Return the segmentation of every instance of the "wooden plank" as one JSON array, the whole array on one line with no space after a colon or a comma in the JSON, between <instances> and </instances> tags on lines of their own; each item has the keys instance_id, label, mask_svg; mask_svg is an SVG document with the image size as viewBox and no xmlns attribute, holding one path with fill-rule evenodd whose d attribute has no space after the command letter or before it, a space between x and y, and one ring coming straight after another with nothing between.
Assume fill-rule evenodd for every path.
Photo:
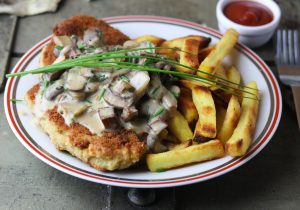
<instances>
[{"instance_id":1,"label":"wooden plank","mask_svg":"<svg viewBox=\"0 0 300 210\"><path fill-rule=\"evenodd\" d=\"M11 52L11 49L15 31L17 21L17 17L16 16L4 15L0 15L0 66L0 92L2 92L4 88L5 82L6 81L5 76L6 71L9 64L9 60Z\"/></svg>"}]
</instances>

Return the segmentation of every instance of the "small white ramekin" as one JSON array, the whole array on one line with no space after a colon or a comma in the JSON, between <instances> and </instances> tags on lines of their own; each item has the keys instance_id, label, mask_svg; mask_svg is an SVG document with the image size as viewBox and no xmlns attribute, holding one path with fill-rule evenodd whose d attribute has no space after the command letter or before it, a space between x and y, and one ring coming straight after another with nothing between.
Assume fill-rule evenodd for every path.
<instances>
[{"instance_id":1,"label":"small white ramekin","mask_svg":"<svg viewBox=\"0 0 300 210\"><path fill-rule=\"evenodd\" d=\"M281 12L279 6L272 0L246 0L249 1L257 2L264 5L272 11L273 15L273 20L269 23L264 25L258 26L246 26L238 24L232 21L225 16L223 11L226 5L232 2L240 1L242 0L219 0L216 9L216 14L218 22L218 26L221 33L224 33L227 29L232 28L238 31L240 35L239 40L241 42L249 47L254 48L261 46L270 40L275 31L279 24L281 16Z\"/></svg>"}]
</instances>

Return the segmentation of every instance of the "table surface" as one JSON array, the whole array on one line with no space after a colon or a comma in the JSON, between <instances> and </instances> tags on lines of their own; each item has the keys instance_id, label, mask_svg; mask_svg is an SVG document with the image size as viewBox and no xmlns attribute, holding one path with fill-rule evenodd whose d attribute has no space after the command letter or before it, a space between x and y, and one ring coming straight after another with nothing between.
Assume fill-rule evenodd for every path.
<instances>
[{"instance_id":1,"label":"table surface","mask_svg":"<svg viewBox=\"0 0 300 210\"><path fill-rule=\"evenodd\" d=\"M277 131L267 147L248 163L236 170L220 177L204 182L176 188L158 189L156 193L157 198L155 203L148 207L136 207L129 203L126 198L127 189L102 185L82 180L63 173L47 165L35 157L21 145L12 132L5 117L3 103L0 107L0 147L3 148L0 153L0 209L125 209L244 209L299 209L300 203L300 138L291 92L288 87L281 86L283 97L283 109L282 118ZM216 29L215 7L218 0L207 1L203 0L142 0L101 0L89 2L85 0L66 0L61 2L59 9L56 13L48 13L30 17L18 18L14 43L12 48L7 47L10 39L12 39L14 18L7 15L0 15L0 26L4 25L7 31L0 27L0 46L5 46L5 49L0 48L0 52L12 55L9 64L11 68L23 54L38 41L49 35L54 24L72 15L81 14L87 14L96 16L100 18L119 15L158 15L179 18L205 24ZM283 13L281 27L292 27L300 29L300 0L280 0L279 3ZM267 45L255 50L270 66L274 72L274 50L273 43L271 40ZM3 101L3 93L0 93L0 100Z\"/></svg>"}]
</instances>

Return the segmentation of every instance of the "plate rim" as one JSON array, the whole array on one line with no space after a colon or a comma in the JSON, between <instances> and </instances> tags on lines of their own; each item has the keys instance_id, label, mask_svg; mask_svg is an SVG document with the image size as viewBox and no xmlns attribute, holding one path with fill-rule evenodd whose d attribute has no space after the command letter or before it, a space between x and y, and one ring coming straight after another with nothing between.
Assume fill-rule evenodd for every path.
<instances>
[{"instance_id":1,"label":"plate rim","mask_svg":"<svg viewBox=\"0 0 300 210\"><path fill-rule=\"evenodd\" d=\"M30 146L27 141L17 127L15 122L12 120L13 116L9 109L10 105L9 98L10 89L12 85L12 78L8 79L5 90L4 99L4 106L7 119L11 128L18 139L31 153L47 164L61 171L79 178L94 182L116 186L125 187L147 188L168 187L181 186L211 179L229 172L239 167L247 162L259 153L271 139L279 124L282 112L282 105L281 92L277 81L274 75L270 69L258 55L242 44L238 43L237 46L253 58L257 63L267 74L267 79L269 79L273 89L269 91L274 92L275 98L274 102L275 106L274 113L273 113L274 118L263 136L258 142L255 148L242 157L238 158L230 164L227 164L219 169L207 173L203 175L196 175L186 178L177 180L176 178L170 181L138 181L140 180L132 181L121 180L101 178L79 172L69 167L67 167L50 159L44 154L36 148ZM208 32L220 37L221 33L211 28L189 21L179 19L160 16L132 15L128 16L118 16L103 18L102 19L108 23L127 22L142 22L151 21L159 23L166 23L173 24L184 27L191 26L196 29L200 29ZM35 45L28 51L25 54L14 67L13 71L17 71L29 57L46 43L48 42L51 36L51 35Z\"/></svg>"}]
</instances>

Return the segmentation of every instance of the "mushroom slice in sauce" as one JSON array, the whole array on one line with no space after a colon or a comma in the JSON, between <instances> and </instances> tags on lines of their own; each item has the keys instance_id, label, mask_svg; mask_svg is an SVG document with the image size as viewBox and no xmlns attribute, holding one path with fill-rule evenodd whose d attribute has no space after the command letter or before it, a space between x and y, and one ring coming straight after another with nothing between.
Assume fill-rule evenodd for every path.
<instances>
[{"instance_id":1,"label":"mushroom slice in sauce","mask_svg":"<svg viewBox=\"0 0 300 210\"><path fill-rule=\"evenodd\" d=\"M66 82L65 84L65 88L72 91L78 91L83 89L84 88L87 81L88 80L84 77L75 72L69 72L67 76Z\"/></svg>"},{"instance_id":2,"label":"mushroom slice in sauce","mask_svg":"<svg viewBox=\"0 0 300 210\"><path fill-rule=\"evenodd\" d=\"M125 107L129 107L133 104L134 100L133 94L132 97L122 97L114 94L110 88L107 88L104 96L104 100L109 104L117 108L121 108L121 109Z\"/></svg>"},{"instance_id":3,"label":"mushroom slice in sauce","mask_svg":"<svg viewBox=\"0 0 300 210\"><path fill-rule=\"evenodd\" d=\"M138 115L138 110L133 106L129 107L125 107L122 112L121 117L125 122L127 122L137 117Z\"/></svg>"},{"instance_id":4,"label":"mushroom slice in sauce","mask_svg":"<svg viewBox=\"0 0 300 210\"><path fill-rule=\"evenodd\" d=\"M162 105L169 111L175 111L173 110L177 109L177 101L174 95L173 95L168 91L167 91L162 98Z\"/></svg>"},{"instance_id":5,"label":"mushroom slice in sauce","mask_svg":"<svg viewBox=\"0 0 300 210\"><path fill-rule=\"evenodd\" d=\"M160 118L156 118L158 119L152 120L153 121L149 123L150 129L151 127L150 133L154 135L159 135L160 132L166 128L168 127L166 126L168 126L166 122L162 121Z\"/></svg>"},{"instance_id":6,"label":"mushroom slice in sauce","mask_svg":"<svg viewBox=\"0 0 300 210\"><path fill-rule=\"evenodd\" d=\"M99 87L100 83L99 85L99 82L88 82L85 86L83 91L87 93L92 93L97 91Z\"/></svg>"},{"instance_id":7,"label":"mushroom slice in sauce","mask_svg":"<svg viewBox=\"0 0 300 210\"><path fill-rule=\"evenodd\" d=\"M99 109L98 110L99 117L102 123L106 130L107 129L116 129L118 127L117 118L116 114L113 107L103 107Z\"/></svg>"},{"instance_id":8,"label":"mushroom slice in sauce","mask_svg":"<svg viewBox=\"0 0 300 210\"><path fill-rule=\"evenodd\" d=\"M85 31L84 32L83 40L85 44L89 46L98 47L100 43L100 39L99 34L102 32L99 29L95 28L90 28Z\"/></svg>"},{"instance_id":9,"label":"mushroom slice in sauce","mask_svg":"<svg viewBox=\"0 0 300 210\"><path fill-rule=\"evenodd\" d=\"M61 79L54 82L54 83L47 88L45 92L45 96L47 100L52 100L57 96L64 91L64 80Z\"/></svg>"},{"instance_id":10,"label":"mushroom slice in sauce","mask_svg":"<svg viewBox=\"0 0 300 210\"><path fill-rule=\"evenodd\" d=\"M128 82L121 79L117 81L116 81L114 85L112 85L111 90L112 90L114 94L120 95L125 91L133 92L134 91L134 87Z\"/></svg>"},{"instance_id":11,"label":"mushroom slice in sauce","mask_svg":"<svg viewBox=\"0 0 300 210\"><path fill-rule=\"evenodd\" d=\"M68 91L68 94L71 96L73 100L78 101L83 101L86 97L86 93L82 92L74 91Z\"/></svg>"},{"instance_id":12,"label":"mushroom slice in sauce","mask_svg":"<svg viewBox=\"0 0 300 210\"><path fill-rule=\"evenodd\" d=\"M63 36L53 36L53 40L56 45L64 47L63 46L71 45L72 43L72 41L70 37L69 36L65 36L65 35Z\"/></svg>"},{"instance_id":13,"label":"mushroom slice in sauce","mask_svg":"<svg viewBox=\"0 0 300 210\"><path fill-rule=\"evenodd\" d=\"M130 83L135 89L135 93L137 97L141 97L144 94L148 87L150 80L150 78L148 72L136 71L138 72L133 71L128 74L129 80L130 78Z\"/></svg>"}]
</instances>

